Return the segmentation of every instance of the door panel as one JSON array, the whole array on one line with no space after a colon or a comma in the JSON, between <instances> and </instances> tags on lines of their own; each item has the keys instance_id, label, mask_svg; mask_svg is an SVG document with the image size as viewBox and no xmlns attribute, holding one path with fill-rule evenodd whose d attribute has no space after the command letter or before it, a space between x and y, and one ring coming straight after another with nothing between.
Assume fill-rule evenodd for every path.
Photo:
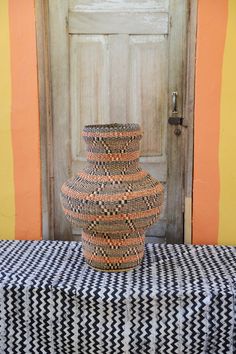
<instances>
[{"instance_id":1,"label":"door panel","mask_svg":"<svg viewBox=\"0 0 236 354\"><path fill-rule=\"evenodd\" d=\"M64 145L65 151L60 157L55 150L55 169L60 168L61 158L67 167L64 177L77 173L86 165L85 145L80 135L85 124L138 122L145 132L141 145L141 166L165 184L165 202L159 222L147 232L152 236L165 237L169 224L173 224L178 219L178 232L181 232L182 208L182 186L181 181L183 164L178 165L172 160L175 154L182 155L182 137L175 137L173 127L168 126L168 118L171 108L170 98L172 89L177 91L182 102L178 102L179 114L182 114L182 103L184 92L185 48L182 44L186 29L186 1L179 2L174 0L149 0L145 1L123 0L104 1L100 0L72 0L60 8L51 0L49 0L49 16L51 40L61 33L64 42L64 63L59 63L56 53L60 53L59 42L49 48L53 51L51 65L57 65L58 70L52 73L52 83L54 114L58 112L60 117L54 117L55 131L61 119L65 128L63 135L68 137ZM55 238L70 239L79 234L81 230L67 226L55 202ZM63 173L59 173L55 181L55 201L57 201ZM65 118L60 116L58 99L65 100L66 107ZM179 214L177 219L169 214L168 199L172 208L179 209ZM58 96L55 96L56 84L64 85ZM176 187L178 198L174 197L173 179L176 175ZM175 240L176 227L173 227L169 238ZM55 139L63 141L62 128L59 135L54 135ZM64 70L64 84L60 70ZM170 56L175 49L174 60ZM176 33L171 34L173 27ZM179 152L175 151L177 145Z\"/></svg>"},{"instance_id":2,"label":"door panel","mask_svg":"<svg viewBox=\"0 0 236 354\"><path fill-rule=\"evenodd\" d=\"M71 142L72 160L74 164L72 169L75 174L75 169L81 168L80 163L86 161L86 154L85 145L81 135L84 125L88 124L88 120L92 124L106 122L109 120L109 60L107 53L108 44L108 40L107 36L99 35L79 35L70 37L70 78L71 82L70 89L71 101L70 105L71 109Z\"/></svg>"},{"instance_id":3,"label":"door panel","mask_svg":"<svg viewBox=\"0 0 236 354\"><path fill-rule=\"evenodd\" d=\"M71 11L111 11L116 11L120 12L121 8L124 11L129 11L133 12L142 11L148 10L148 11L167 12L169 11L169 0L112 0L69 0L69 7Z\"/></svg>"},{"instance_id":4,"label":"door panel","mask_svg":"<svg viewBox=\"0 0 236 354\"><path fill-rule=\"evenodd\" d=\"M118 17L116 12L98 12L94 11L88 12L75 12L69 11L69 34L75 34L79 33L84 34L92 33L103 34L140 34L138 33L147 34L168 34L168 14L166 13L132 12L120 12ZM120 10L124 10L121 7Z\"/></svg>"}]
</instances>

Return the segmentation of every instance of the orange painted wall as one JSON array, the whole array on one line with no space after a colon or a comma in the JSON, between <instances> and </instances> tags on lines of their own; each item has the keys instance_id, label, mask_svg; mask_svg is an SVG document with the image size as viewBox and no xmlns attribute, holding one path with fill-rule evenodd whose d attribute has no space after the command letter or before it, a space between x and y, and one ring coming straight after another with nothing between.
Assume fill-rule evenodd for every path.
<instances>
[{"instance_id":1,"label":"orange painted wall","mask_svg":"<svg viewBox=\"0 0 236 354\"><path fill-rule=\"evenodd\" d=\"M12 96L12 110L11 114L12 124L12 134L14 157L15 202L16 214L16 232L15 237L18 239L41 239L41 210L40 187L40 156L39 133L39 114L38 101L37 70L35 20L34 0L9 0L10 36L11 60Z\"/></svg>"},{"instance_id":2,"label":"orange painted wall","mask_svg":"<svg viewBox=\"0 0 236 354\"><path fill-rule=\"evenodd\" d=\"M34 0L1 0L4 5L4 14L2 14L8 23L8 29L4 34L5 52L9 48L9 58L5 63L5 67L1 67L2 73L9 67L9 74L7 79L10 89L10 99L9 110L4 116L2 122L0 120L0 131L4 134L9 134L11 143L12 164L11 175L5 176L5 179L9 178L13 178L13 183L12 190L14 194L14 204L9 212L14 216L9 223L8 227L12 231L8 233L0 232L0 238L27 239L41 239L41 216L40 155L39 122L38 92L37 77L36 39L35 24L35 15ZM2 206L10 197L10 189L4 195L0 193L0 200ZM1 124L4 120L9 122L9 128L8 133ZM10 148L5 146L5 154L9 154ZM2 218L2 226L5 221ZM5 53L0 53L3 57Z\"/></svg>"},{"instance_id":3,"label":"orange painted wall","mask_svg":"<svg viewBox=\"0 0 236 354\"><path fill-rule=\"evenodd\" d=\"M194 144L194 180L193 203L193 242L215 244L218 240L220 184L219 175L219 148L220 126L220 105L222 72L223 58L226 32L228 0L200 0L198 10L196 70L195 105Z\"/></svg>"},{"instance_id":4,"label":"orange painted wall","mask_svg":"<svg viewBox=\"0 0 236 354\"><path fill-rule=\"evenodd\" d=\"M236 90L235 86L236 78L236 0L199 0L198 17L196 74L196 81L194 143L194 178L193 201L193 243L236 245L236 224L235 220L236 200L236 131L235 104Z\"/></svg>"}]
</instances>

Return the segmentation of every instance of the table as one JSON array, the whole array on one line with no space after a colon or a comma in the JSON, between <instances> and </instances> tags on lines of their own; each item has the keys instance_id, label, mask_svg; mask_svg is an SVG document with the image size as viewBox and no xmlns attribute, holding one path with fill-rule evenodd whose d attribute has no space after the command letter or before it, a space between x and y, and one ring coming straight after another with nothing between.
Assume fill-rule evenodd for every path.
<instances>
[{"instance_id":1,"label":"table","mask_svg":"<svg viewBox=\"0 0 236 354\"><path fill-rule=\"evenodd\" d=\"M87 266L82 256L81 246L80 242L56 241L0 241L0 353L55 354L79 353L86 354L148 354L203 353L212 354L235 353L236 349L235 307L236 275L236 248L228 246L207 246L151 244L146 245L144 261L138 269L123 273L105 273L94 271Z\"/></svg>"}]
</instances>

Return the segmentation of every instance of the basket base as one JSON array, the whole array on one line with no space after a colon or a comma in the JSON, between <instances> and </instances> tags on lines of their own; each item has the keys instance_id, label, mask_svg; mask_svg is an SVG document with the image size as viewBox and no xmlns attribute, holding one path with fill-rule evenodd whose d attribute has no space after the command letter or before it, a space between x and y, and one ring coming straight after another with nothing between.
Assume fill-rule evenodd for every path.
<instances>
[{"instance_id":1,"label":"basket base","mask_svg":"<svg viewBox=\"0 0 236 354\"><path fill-rule=\"evenodd\" d=\"M93 233L83 230L82 235L82 245L83 253L86 263L92 268L98 271L107 272L125 272L137 268L143 260L144 252L144 240L145 238L144 233L139 231L123 233L118 232L110 233L99 233L93 232Z\"/></svg>"},{"instance_id":2,"label":"basket base","mask_svg":"<svg viewBox=\"0 0 236 354\"><path fill-rule=\"evenodd\" d=\"M126 272L131 271L137 269L141 264L143 262L139 262L141 263L137 265L137 266L124 269L111 270L107 269L106 271L106 269L102 269L91 266L86 260L86 264L92 269L96 271L110 273Z\"/></svg>"}]
</instances>

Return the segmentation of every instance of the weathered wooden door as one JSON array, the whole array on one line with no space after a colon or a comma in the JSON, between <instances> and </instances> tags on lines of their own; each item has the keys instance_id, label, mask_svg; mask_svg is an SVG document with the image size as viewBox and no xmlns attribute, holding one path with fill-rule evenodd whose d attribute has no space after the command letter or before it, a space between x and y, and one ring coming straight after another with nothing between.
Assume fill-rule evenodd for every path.
<instances>
[{"instance_id":1,"label":"weathered wooden door","mask_svg":"<svg viewBox=\"0 0 236 354\"><path fill-rule=\"evenodd\" d=\"M86 164L85 145L81 136L82 127L86 124L118 122L139 122L144 131L141 149L141 162L143 167L165 184L165 203L159 223L148 231L148 235L157 239L161 237L166 238L167 242L183 242L183 207L182 203L183 189L183 137L185 128L168 124L168 117L182 117L183 111L185 72L186 44L187 1L167 0L49 0L49 38L53 125L54 196L54 209L55 239L76 239L81 231L70 226L64 218L59 201L59 193L62 183ZM177 92L177 102L173 102L175 97L172 92Z\"/></svg>"}]
</instances>

